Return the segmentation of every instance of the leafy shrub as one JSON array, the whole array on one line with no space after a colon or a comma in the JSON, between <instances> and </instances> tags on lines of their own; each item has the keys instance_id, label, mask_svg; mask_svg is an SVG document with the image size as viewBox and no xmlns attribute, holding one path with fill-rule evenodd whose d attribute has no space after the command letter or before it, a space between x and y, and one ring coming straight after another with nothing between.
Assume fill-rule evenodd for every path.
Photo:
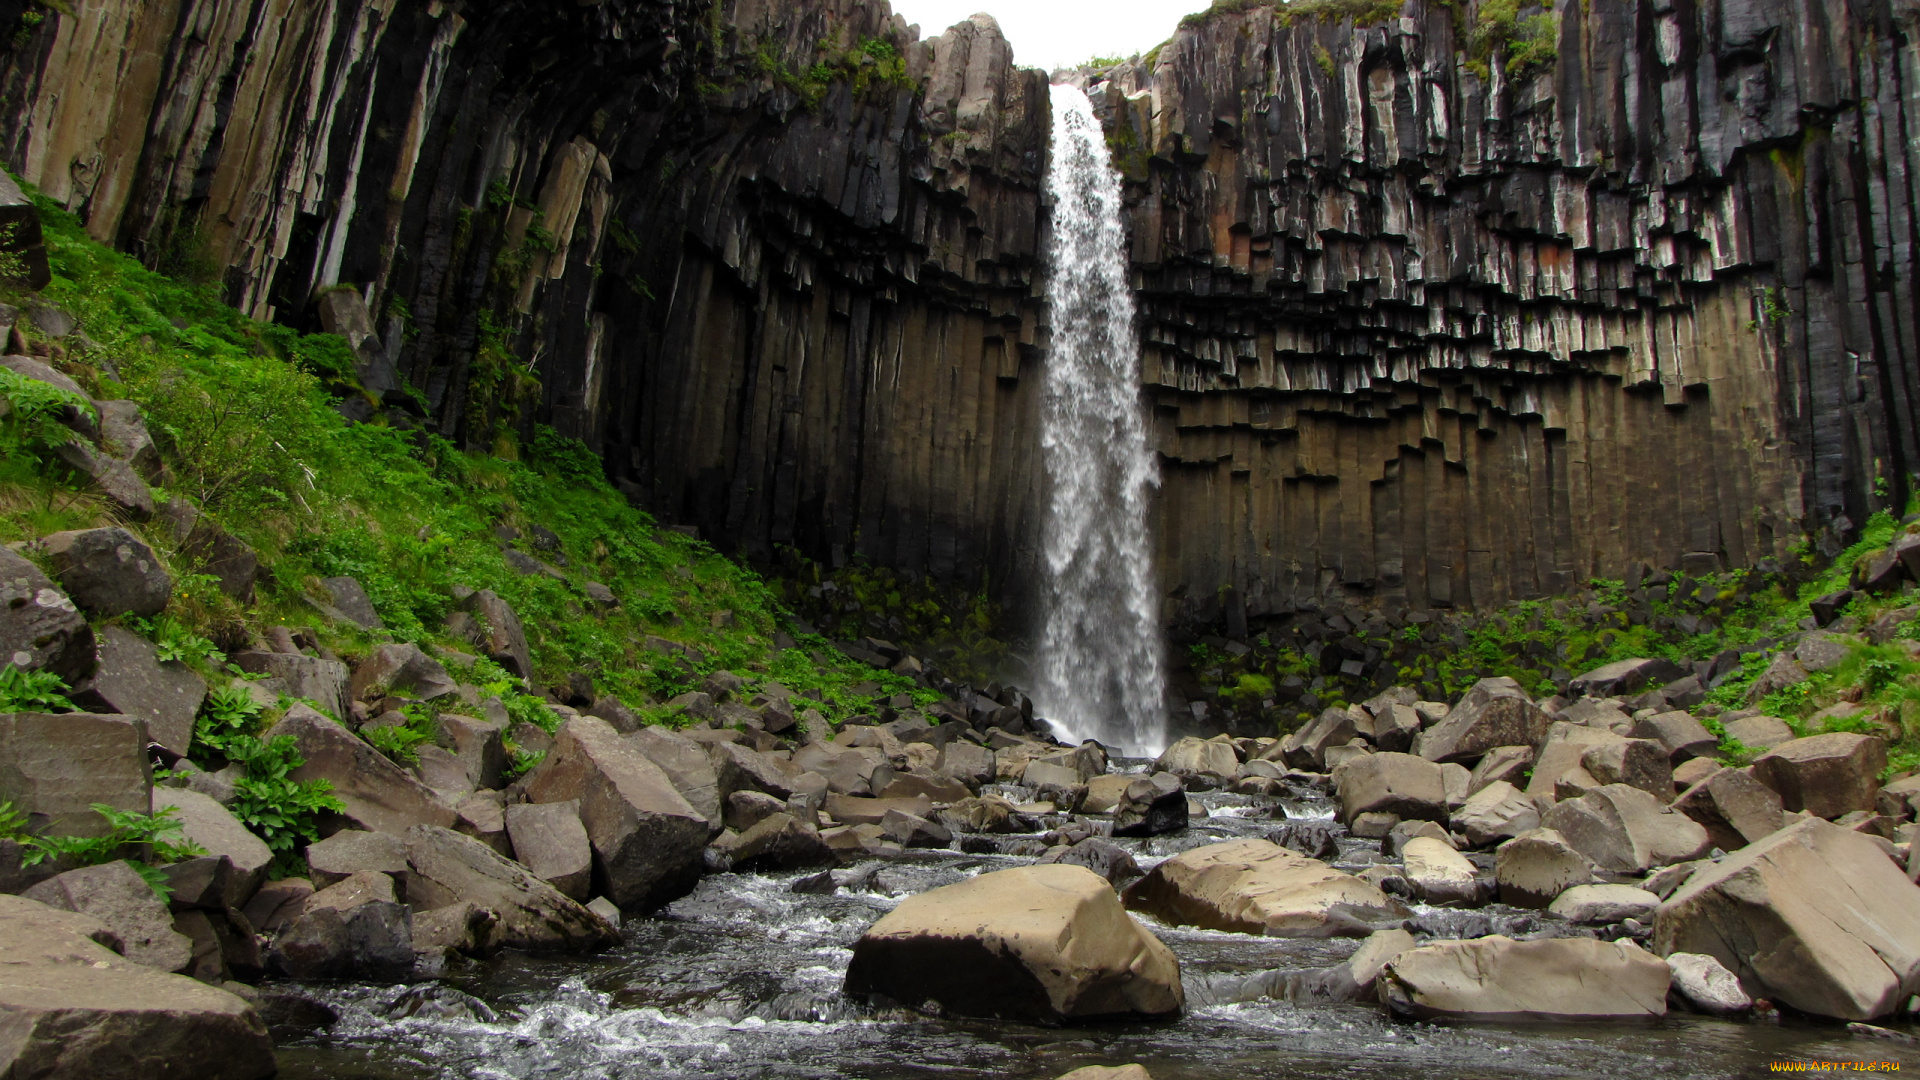
<instances>
[{"instance_id":1,"label":"leafy shrub","mask_svg":"<svg viewBox=\"0 0 1920 1080\"><path fill-rule=\"evenodd\" d=\"M237 780L235 798L229 807L236 817L266 843L282 866L296 848L319 839L318 827L321 814L342 812L344 805L331 793L332 785L326 780L294 780L289 775L304 764L290 735L265 740L249 736L237 736L228 741L227 758L244 766L244 775Z\"/></svg>"},{"instance_id":2,"label":"leafy shrub","mask_svg":"<svg viewBox=\"0 0 1920 1080\"><path fill-rule=\"evenodd\" d=\"M66 684L56 673L44 671L22 671L10 663L0 669L0 713L31 712L57 712L72 711L75 707L65 695Z\"/></svg>"},{"instance_id":3,"label":"leafy shrub","mask_svg":"<svg viewBox=\"0 0 1920 1080\"><path fill-rule=\"evenodd\" d=\"M212 689L204 700L196 724L194 745L228 757L228 749L235 739L254 737L258 732L264 712L264 707L242 688L229 686Z\"/></svg>"},{"instance_id":4,"label":"leafy shrub","mask_svg":"<svg viewBox=\"0 0 1920 1080\"><path fill-rule=\"evenodd\" d=\"M63 423L71 409L91 417L98 417L91 401L70 391L25 376L6 368L0 368L0 396L8 405L7 411L0 415L0 456L25 455L40 457L72 441L76 434Z\"/></svg>"},{"instance_id":5,"label":"leafy shrub","mask_svg":"<svg viewBox=\"0 0 1920 1080\"><path fill-rule=\"evenodd\" d=\"M195 632L177 618L164 614L153 618L133 620L134 626L154 643L158 660L162 662L178 662L195 663L208 660L219 662L225 659L213 642Z\"/></svg>"},{"instance_id":6,"label":"leafy shrub","mask_svg":"<svg viewBox=\"0 0 1920 1080\"><path fill-rule=\"evenodd\" d=\"M159 864L173 863L207 854L205 848L177 837L184 826L177 819L177 807L167 807L152 813L120 810L97 802L90 808L108 821L108 833L95 837L53 836L24 836L23 865L32 866L51 860L67 860L84 867L121 860L125 849L136 844L145 848L145 854ZM143 858L129 859L128 863L165 902L171 891L160 872ZM11 804L1 804L10 812Z\"/></svg>"}]
</instances>

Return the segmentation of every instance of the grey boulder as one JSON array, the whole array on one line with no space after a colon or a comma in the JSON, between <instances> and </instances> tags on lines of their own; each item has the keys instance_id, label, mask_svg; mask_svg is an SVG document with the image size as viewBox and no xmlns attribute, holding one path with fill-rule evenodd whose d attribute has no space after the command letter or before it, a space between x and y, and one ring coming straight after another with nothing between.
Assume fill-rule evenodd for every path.
<instances>
[{"instance_id":1,"label":"grey boulder","mask_svg":"<svg viewBox=\"0 0 1920 1080\"><path fill-rule=\"evenodd\" d=\"M205 681L182 663L158 661L154 644L122 627L109 625L96 632L97 660L91 677L75 688L69 699L86 711L134 716L146 720L150 740L183 757L189 752L197 714L208 690Z\"/></svg>"},{"instance_id":2,"label":"grey boulder","mask_svg":"<svg viewBox=\"0 0 1920 1080\"><path fill-rule=\"evenodd\" d=\"M171 597L172 579L150 547L123 528L111 527L53 533L40 540L66 592L81 609L100 619L125 614L150 617L163 611Z\"/></svg>"},{"instance_id":3,"label":"grey boulder","mask_svg":"<svg viewBox=\"0 0 1920 1080\"><path fill-rule=\"evenodd\" d=\"M95 656L93 631L71 598L59 589L36 565L9 548L0 547L0 667L9 664L23 671L50 671L69 685L79 684L91 670Z\"/></svg>"}]
</instances>

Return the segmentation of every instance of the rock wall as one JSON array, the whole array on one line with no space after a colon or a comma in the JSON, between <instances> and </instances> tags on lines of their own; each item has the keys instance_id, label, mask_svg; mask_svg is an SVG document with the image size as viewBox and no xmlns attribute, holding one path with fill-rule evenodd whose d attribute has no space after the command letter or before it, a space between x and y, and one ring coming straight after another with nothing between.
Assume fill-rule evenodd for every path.
<instances>
[{"instance_id":1,"label":"rock wall","mask_svg":"<svg viewBox=\"0 0 1920 1080\"><path fill-rule=\"evenodd\" d=\"M1158 527L1170 616L1228 623L1330 602L1420 607L1495 604L1648 563L1699 568L1779 557L1808 528L1836 539L1883 501L1902 499L1916 461L1913 143L1906 131L1916 68L1909 0L1820 5L1772 0L1564 4L1543 24L1558 59L1512 71L1476 31L1482 13L1409 0L1397 18L1357 26L1330 0L1304 0L1289 9L1215 10L1140 62L1084 72L1129 183L1148 387L1164 475ZM397 420L479 447L508 446L540 421L603 449L613 477L659 515L759 559L790 547L834 563L852 556L1019 594L1034 556L1037 389L1047 332L1038 287L1048 115L1044 74L1018 67L990 19L924 41L877 0L602 0L576 5L510 0L83 0L71 14L0 0L0 157L105 238L170 271L207 277L254 315L312 324L351 288L369 309L362 368Z\"/></svg>"},{"instance_id":2,"label":"rock wall","mask_svg":"<svg viewBox=\"0 0 1920 1080\"><path fill-rule=\"evenodd\" d=\"M1154 61L1098 74L1112 141L1137 194L1133 224L1150 386L1166 473L1161 535L1169 581L1204 618L1223 585L1256 616L1338 593L1424 608L1556 593L1594 574L1621 578L1634 563L1705 568L1782 556L1805 528L1853 522L1903 497L1916 462L1915 163L1909 129L1917 70L1910 3L1655 2L1533 8L1559 61L1508 71L1506 50L1486 49L1481 9L1407 3L1401 17L1368 27L1312 16L1313 5L1215 14L1162 47Z\"/></svg>"}]
</instances>

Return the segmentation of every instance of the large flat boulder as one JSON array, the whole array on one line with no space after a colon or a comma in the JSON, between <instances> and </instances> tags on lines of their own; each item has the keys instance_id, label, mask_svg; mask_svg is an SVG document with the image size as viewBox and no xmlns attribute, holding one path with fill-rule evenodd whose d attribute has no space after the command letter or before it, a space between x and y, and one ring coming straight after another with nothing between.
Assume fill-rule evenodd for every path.
<instances>
[{"instance_id":1,"label":"large flat boulder","mask_svg":"<svg viewBox=\"0 0 1920 1080\"><path fill-rule=\"evenodd\" d=\"M193 790L163 786L153 789L152 804L155 814L171 807L182 826L180 837L205 849L211 856L228 858L233 871L230 887L233 891L225 906L241 907L265 879L272 860L272 853L268 846L225 807L211 797Z\"/></svg>"},{"instance_id":2,"label":"large flat boulder","mask_svg":"<svg viewBox=\"0 0 1920 1080\"><path fill-rule=\"evenodd\" d=\"M683 798L718 831L723 814L723 797L719 789L719 778L705 747L691 739L659 726L644 726L626 736L651 761L660 768Z\"/></svg>"},{"instance_id":3,"label":"large flat boulder","mask_svg":"<svg viewBox=\"0 0 1920 1080\"><path fill-rule=\"evenodd\" d=\"M125 628L109 625L98 630L96 640L97 659L92 675L68 695L75 704L87 711L140 717L146 721L150 740L183 757L190 751L196 716L208 690L205 681L182 663L158 661L154 644Z\"/></svg>"},{"instance_id":4,"label":"large flat boulder","mask_svg":"<svg viewBox=\"0 0 1920 1080\"><path fill-rule=\"evenodd\" d=\"M23 671L51 671L70 686L80 683L91 670L94 660L94 633L73 601L33 563L9 548L0 547L0 667L9 664Z\"/></svg>"},{"instance_id":5,"label":"large flat boulder","mask_svg":"<svg viewBox=\"0 0 1920 1080\"><path fill-rule=\"evenodd\" d=\"M605 920L538 878L527 868L504 857L480 841L448 829L422 825L409 830L406 837L409 862L414 871L408 897L416 911L430 911L466 902L492 911L497 918L489 939L494 946L532 950L584 951L607 947L620 942L619 932Z\"/></svg>"},{"instance_id":6,"label":"large flat boulder","mask_svg":"<svg viewBox=\"0 0 1920 1080\"><path fill-rule=\"evenodd\" d=\"M1607 664L1575 677L1568 685L1567 694L1568 698L1591 697L1625 697L1650 687L1660 686L1682 677L1688 672L1674 662L1659 658L1632 658Z\"/></svg>"},{"instance_id":7,"label":"large flat boulder","mask_svg":"<svg viewBox=\"0 0 1920 1080\"><path fill-rule=\"evenodd\" d=\"M570 800L564 802L512 804L505 807L503 816L517 860L536 876L570 898L582 902L589 899L592 880L593 851L586 830L580 819L578 801Z\"/></svg>"},{"instance_id":8,"label":"large flat boulder","mask_svg":"<svg viewBox=\"0 0 1920 1080\"><path fill-rule=\"evenodd\" d=\"M711 829L709 820L680 794L667 775L631 742L598 717L578 717L562 725L546 758L523 782L530 802L579 801L581 818L593 846L600 891L623 908L658 906L686 893L698 879Z\"/></svg>"},{"instance_id":9,"label":"large flat boulder","mask_svg":"<svg viewBox=\"0 0 1920 1080\"><path fill-rule=\"evenodd\" d=\"M172 579L149 546L119 526L52 533L39 540L60 582L75 604L98 619L119 615L154 616L164 610L172 594Z\"/></svg>"},{"instance_id":10,"label":"large flat boulder","mask_svg":"<svg viewBox=\"0 0 1920 1080\"><path fill-rule=\"evenodd\" d=\"M1634 722L1633 737L1657 740L1676 758L1712 757L1718 750L1720 740L1712 735L1701 722L1687 712L1675 710L1648 716Z\"/></svg>"},{"instance_id":11,"label":"large flat boulder","mask_svg":"<svg viewBox=\"0 0 1920 1080\"><path fill-rule=\"evenodd\" d=\"M411 911L397 897L394 882L387 874L362 870L312 894L278 934L267 958L274 970L298 978L362 978L391 980L404 979L415 964Z\"/></svg>"},{"instance_id":12,"label":"large flat boulder","mask_svg":"<svg viewBox=\"0 0 1920 1080\"><path fill-rule=\"evenodd\" d=\"M1726 851L1735 851L1780 829L1785 822L1782 800L1776 792L1755 777L1751 768L1722 768L1710 774L1676 798L1672 807L1705 827L1714 845Z\"/></svg>"},{"instance_id":13,"label":"large flat boulder","mask_svg":"<svg viewBox=\"0 0 1920 1080\"><path fill-rule=\"evenodd\" d=\"M1415 753L1428 760L1444 762L1471 762L1498 746L1535 745L1544 738L1552 722L1548 714L1535 704L1520 685L1509 677L1483 679L1474 685L1440 722L1422 732L1415 742Z\"/></svg>"},{"instance_id":14,"label":"large flat boulder","mask_svg":"<svg viewBox=\"0 0 1920 1080\"><path fill-rule=\"evenodd\" d=\"M1539 800L1522 792L1506 781L1496 781L1473 793L1451 817L1451 827L1473 846L1478 847L1494 844L1537 828L1541 822Z\"/></svg>"},{"instance_id":15,"label":"large flat boulder","mask_svg":"<svg viewBox=\"0 0 1920 1080\"><path fill-rule=\"evenodd\" d=\"M93 837L106 834L109 823L91 808L95 802L126 811L147 813L151 808L151 776L146 749L149 740L144 720L127 716L80 713L57 714L0 712L0 798L26 814L30 829L64 835Z\"/></svg>"},{"instance_id":16,"label":"large flat boulder","mask_svg":"<svg viewBox=\"0 0 1920 1080\"><path fill-rule=\"evenodd\" d=\"M355 828L401 834L417 824L450 827L458 820L454 811L434 791L343 726L303 704L296 704L266 734L267 739L290 735L305 763L290 775L297 780L328 780L344 807L341 817Z\"/></svg>"},{"instance_id":17,"label":"large flat boulder","mask_svg":"<svg viewBox=\"0 0 1920 1080\"><path fill-rule=\"evenodd\" d=\"M1569 844L1592 860L1600 869L1620 873L1640 874L1655 868L1699 858L1712 848L1708 830L1683 814L1672 812L1646 791L1623 784L1607 785L1552 807L1543 817L1542 825L1561 834Z\"/></svg>"},{"instance_id":18,"label":"large flat boulder","mask_svg":"<svg viewBox=\"0 0 1920 1080\"><path fill-rule=\"evenodd\" d=\"M1817 1015L1863 1021L1890 1014L1920 988L1920 891L1886 856L1874 839L1812 817L1788 826L1714 864L1702 867L1660 907L1654 921L1654 948L1662 954L1682 952L1710 955L1736 974L1750 996L1768 998Z\"/></svg>"},{"instance_id":19,"label":"large flat boulder","mask_svg":"<svg viewBox=\"0 0 1920 1080\"><path fill-rule=\"evenodd\" d=\"M67 871L39 883L21 895L49 906L88 915L110 928L122 943L122 953L132 961L166 972L183 971L192 959L191 940L174 931L168 907L140 875L124 860Z\"/></svg>"},{"instance_id":20,"label":"large flat boulder","mask_svg":"<svg viewBox=\"0 0 1920 1080\"><path fill-rule=\"evenodd\" d=\"M856 943L844 986L853 995L881 995L906 1004L936 1001L951 1013L1051 1023L1094 1017L1153 1017L1179 1014L1184 1002L1178 961L1168 948L1126 913L1105 879L1082 866L1051 864L997 871L910 897L868 929Z\"/></svg>"},{"instance_id":21,"label":"large flat boulder","mask_svg":"<svg viewBox=\"0 0 1920 1080\"><path fill-rule=\"evenodd\" d=\"M1753 775L1779 794L1786 811L1805 811L1822 818L1835 819L1855 810L1874 811L1880 775L1887 765L1885 742L1874 736L1834 732L1784 742L1753 762Z\"/></svg>"},{"instance_id":22,"label":"large flat boulder","mask_svg":"<svg viewBox=\"0 0 1920 1080\"><path fill-rule=\"evenodd\" d=\"M1565 890L1592 882L1595 869L1590 859L1574 848L1557 832L1543 827L1514 837L1497 847L1495 874L1500 900L1511 906L1539 909L1546 908Z\"/></svg>"},{"instance_id":23,"label":"large flat boulder","mask_svg":"<svg viewBox=\"0 0 1920 1080\"><path fill-rule=\"evenodd\" d=\"M1379 998L1396 1014L1424 1020L1446 1018L1507 1022L1542 1021L1649 1021L1665 1016L1670 973L1666 962L1629 941L1606 942L1578 937L1521 941L1496 935L1472 940L1443 941L1403 951L1386 964L1378 978Z\"/></svg>"},{"instance_id":24,"label":"large flat boulder","mask_svg":"<svg viewBox=\"0 0 1920 1080\"><path fill-rule=\"evenodd\" d=\"M1654 739L1625 738L1589 747L1581 756L1581 767L1601 785L1626 784L1648 792L1665 803L1673 798L1674 786L1670 752L1665 745Z\"/></svg>"},{"instance_id":25,"label":"large flat boulder","mask_svg":"<svg viewBox=\"0 0 1920 1080\"><path fill-rule=\"evenodd\" d=\"M1190 783L1199 781L1221 786L1233 779L1238 771L1239 761L1231 742L1223 739L1202 739L1190 736L1179 739L1166 749L1155 762L1156 770L1169 772Z\"/></svg>"},{"instance_id":26,"label":"large flat boulder","mask_svg":"<svg viewBox=\"0 0 1920 1080\"><path fill-rule=\"evenodd\" d=\"M1581 762L1588 750L1594 747L1623 741L1623 737L1610 730L1561 721L1551 724L1543 742L1538 745L1531 777L1525 789L1528 795L1546 799L1555 798L1556 787L1561 779L1571 773L1583 771Z\"/></svg>"},{"instance_id":27,"label":"large flat boulder","mask_svg":"<svg viewBox=\"0 0 1920 1080\"><path fill-rule=\"evenodd\" d=\"M1368 882L1265 840L1245 839L1199 847L1167 859L1124 892L1127 907L1151 913L1165 922L1280 937L1367 936L1382 923L1405 916L1405 909Z\"/></svg>"},{"instance_id":28,"label":"large flat boulder","mask_svg":"<svg viewBox=\"0 0 1920 1080\"><path fill-rule=\"evenodd\" d=\"M1341 820L1351 824L1360 814L1371 812L1391 813L1404 820L1447 821L1448 801L1442 766L1422 758L1404 753L1384 752L1352 758L1333 770L1332 779L1341 804Z\"/></svg>"},{"instance_id":29,"label":"large flat boulder","mask_svg":"<svg viewBox=\"0 0 1920 1080\"><path fill-rule=\"evenodd\" d=\"M276 1072L272 1043L264 1022L246 1001L224 990L127 960L106 944L115 941L113 933L96 919L14 896L0 895L0 1014L7 1035L0 1042L0 1076L108 1080L263 1080Z\"/></svg>"},{"instance_id":30,"label":"large flat boulder","mask_svg":"<svg viewBox=\"0 0 1920 1080\"><path fill-rule=\"evenodd\" d=\"M1402 850L1403 872L1415 895L1427 903L1435 905L1474 905L1482 900L1475 866L1443 840L1428 836L1416 836L1406 842Z\"/></svg>"}]
</instances>

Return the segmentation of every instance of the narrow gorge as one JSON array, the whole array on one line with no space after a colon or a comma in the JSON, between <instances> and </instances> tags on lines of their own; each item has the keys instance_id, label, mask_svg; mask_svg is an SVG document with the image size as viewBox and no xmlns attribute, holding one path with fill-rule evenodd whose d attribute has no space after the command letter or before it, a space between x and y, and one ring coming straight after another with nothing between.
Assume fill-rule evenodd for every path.
<instances>
[{"instance_id":1,"label":"narrow gorge","mask_svg":"<svg viewBox=\"0 0 1920 1080\"><path fill-rule=\"evenodd\" d=\"M780 1080L1734 1077L1920 1066L1920 0L1217 0L1170 7L1154 47L1043 72L1014 53L1017 8L926 28L874 0L0 0L0 1080Z\"/></svg>"}]
</instances>

